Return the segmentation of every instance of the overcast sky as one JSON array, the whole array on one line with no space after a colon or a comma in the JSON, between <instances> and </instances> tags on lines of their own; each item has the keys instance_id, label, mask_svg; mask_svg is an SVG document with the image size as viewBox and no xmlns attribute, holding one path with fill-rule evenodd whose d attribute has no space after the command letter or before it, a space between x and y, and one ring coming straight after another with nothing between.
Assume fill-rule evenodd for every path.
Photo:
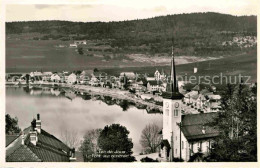
<instances>
[{"instance_id":1,"label":"overcast sky","mask_svg":"<svg viewBox=\"0 0 260 168\"><path fill-rule=\"evenodd\" d=\"M100 21L117 21L139 19L163 15L174 14L200 12L216 12L235 15L241 16L242 15L257 15L257 8L259 1L257 0L177 0L108 0L84 0L85 5L80 5L76 0L71 0L72 4L61 5L53 4L44 5L36 4L38 5L26 4L12 5L10 4L6 6L6 21L19 21L42 20L58 20L81 21L85 22ZM52 0L52 2L60 2L58 1Z\"/></svg>"}]
</instances>

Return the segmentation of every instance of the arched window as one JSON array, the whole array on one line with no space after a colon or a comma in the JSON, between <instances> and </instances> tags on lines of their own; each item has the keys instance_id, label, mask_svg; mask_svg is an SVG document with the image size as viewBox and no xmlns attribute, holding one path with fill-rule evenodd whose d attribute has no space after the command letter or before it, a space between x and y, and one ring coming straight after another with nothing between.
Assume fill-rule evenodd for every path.
<instances>
[{"instance_id":1,"label":"arched window","mask_svg":"<svg viewBox=\"0 0 260 168\"><path fill-rule=\"evenodd\" d=\"M174 117L178 117L178 109L174 109Z\"/></svg>"}]
</instances>

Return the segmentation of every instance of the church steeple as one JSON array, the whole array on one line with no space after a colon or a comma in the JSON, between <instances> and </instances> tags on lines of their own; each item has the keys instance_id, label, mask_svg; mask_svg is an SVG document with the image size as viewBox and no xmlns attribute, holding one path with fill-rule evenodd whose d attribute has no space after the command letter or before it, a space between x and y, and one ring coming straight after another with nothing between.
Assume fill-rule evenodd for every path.
<instances>
[{"instance_id":1,"label":"church steeple","mask_svg":"<svg viewBox=\"0 0 260 168\"><path fill-rule=\"evenodd\" d=\"M182 99L184 96L180 93L179 92L178 86L178 82L176 78L176 74L175 65L174 57L173 46L172 47L172 53L171 66L170 81L167 80L166 92L163 93L163 98L171 99L175 100L176 99Z\"/></svg>"}]
</instances>

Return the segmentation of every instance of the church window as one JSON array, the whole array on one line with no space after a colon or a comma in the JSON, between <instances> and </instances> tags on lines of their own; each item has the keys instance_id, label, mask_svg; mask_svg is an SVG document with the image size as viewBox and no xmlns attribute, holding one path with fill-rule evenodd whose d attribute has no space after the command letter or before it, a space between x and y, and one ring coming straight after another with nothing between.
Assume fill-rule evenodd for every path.
<instances>
[{"instance_id":1,"label":"church window","mask_svg":"<svg viewBox=\"0 0 260 168\"><path fill-rule=\"evenodd\" d=\"M174 116L177 117L178 117L178 109L174 109Z\"/></svg>"},{"instance_id":2,"label":"church window","mask_svg":"<svg viewBox=\"0 0 260 168\"><path fill-rule=\"evenodd\" d=\"M177 148L176 150L176 155L177 153Z\"/></svg>"},{"instance_id":3,"label":"church window","mask_svg":"<svg viewBox=\"0 0 260 168\"><path fill-rule=\"evenodd\" d=\"M169 109L166 109L166 115L169 116Z\"/></svg>"},{"instance_id":4,"label":"church window","mask_svg":"<svg viewBox=\"0 0 260 168\"><path fill-rule=\"evenodd\" d=\"M182 149L184 149L184 142L182 140Z\"/></svg>"}]
</instances>

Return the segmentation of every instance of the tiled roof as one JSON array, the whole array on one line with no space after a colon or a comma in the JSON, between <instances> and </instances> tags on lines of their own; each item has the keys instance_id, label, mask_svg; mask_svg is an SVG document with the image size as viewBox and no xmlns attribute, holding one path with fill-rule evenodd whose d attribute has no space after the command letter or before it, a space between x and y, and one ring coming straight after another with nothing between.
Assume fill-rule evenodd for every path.
<instances>
[{"instance_id":1,"label":"tiled roof","mask_svg":"<svg viewBox=\"0 0 260 168\"><path fill-rule=\"evenodd\" d=\"M93 72L93 75L96 77L103 77L107 75L105 72Z\"/></svg>"},{"instance_id":2,"label":"tiled roof","mask_svg":"<svg viewBox=\"0 0 260 168\"><path fill-rule=\"evenodd\" d=\"M214 120L215 117L217 117L217 113L204 113L200 114L196 114L184 115L182 117L182 131L184 135L187 139L189 141L201 139L210 138L218 136L219 132L219 131L211 127L206 125L208 123ZM202 131L204 128L205 132Z\"/></svg>"},{"instance_id":3,"label":"tiled roof","mask_svg":"<svg viewBox=\"0 0 260 168\"><path fill-rule=\"evenodd\" d=\"M204 90L203 88L200 92L200 94L204 94L203 95L208 93L212 93L206 88Z\"/></svg>"},{"instance_id":4,"label":"tiled roof","mask_svg":"<svg viewBox=\"0 0 260 168\"><path fill-rule=\"evenodd\" d=\"M11 154L8 157L7 155L6 161L9 162L41 162L41 158L40 160L37 155L32 152L26 145L21 145L20 147Z\"/></svg>"},{"instance_id":5,"label":"tiled roof","mask_svg":"<svg viewBox=\"0 0 260 168\"><path fill-rule=\"evenodd\" d=\"M162 83L159 79L158 81L156 80L152 80L147 82L151 85L162 85Z\"/></svg>"},{"instance_id":6,"label":"tiled roof","mask_svg":"<svg viewBox=\"0 0 260 168\"><path fill-rule=\"evenodd\" d=\"M38 141L35 147L30 141L29 135L28 133L25 139L25 145L22 145L6 158L6 161L9 162L15 161L16 162L24 161L24 162L28 161L29 162L35 161L52 162L69 162L70 154L71 149L66 145L54 136L50 134L42 129L40 134L38 134Z\"/></svg>"},{"instance_id":7,"label":"tiled roof","mask_svg":"<svg viewBox=\"0 0 260 168\"><path fill-rule=\"evenodd\" d=\"M19 135L6 135L6 147L19 137Z\"/></svg>"},{"instance_id":8,"label":"tiled roof","mask_svg":"<svg viewBox=\"0 0 260 168\"><path fill-rule=\"evenodd\" d=\"M199 96L198 92L194 91L190 91L192 92L188 92L185 96L187 98L191 98L195 100L199 97Z\"/></svg>"}]
</instances>

